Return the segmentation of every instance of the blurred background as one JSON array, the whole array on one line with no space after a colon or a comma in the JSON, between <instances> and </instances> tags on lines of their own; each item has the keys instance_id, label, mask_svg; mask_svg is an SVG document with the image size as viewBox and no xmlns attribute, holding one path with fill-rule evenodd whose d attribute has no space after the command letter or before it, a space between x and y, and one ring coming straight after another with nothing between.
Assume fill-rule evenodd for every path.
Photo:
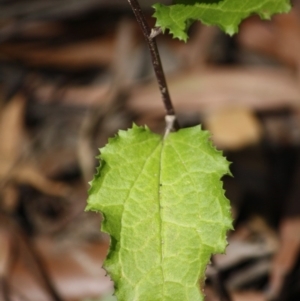
<instances>
[{"instance_id":1,"label":"blurred background","mask_svg":"<svg viewBox=\"0 0 300 301\"><path fill-rule=\"evenodd\" d=\"M0 0L0 301L85 301L116 300L112 296L113 286L102 267L110 239L99 231L101 219L99 215L84 212L87 196L88 182L92 179L97 163L95 157L99 150L118 129L127 129L134 122L140 125L146 124L155 132L162 133L164 129L164 110L144 39L126 0ZM207 268L206 301L220 301L220 290L227 288L233 301L300 301L300 295L300 60L300 0L294 0L291 13L276 16L270 21L262 21L255 15L242 23L239 34L231 38L215 27L204 27L199 22L190 27L190 38L187 44L172 39L170 35L160 35L157 39L172 98L182 127L200 124L212 132L212 139L232 163L231 170L234 177L224 177L225 192L232 203L235 231L229 235L227 254L214 256L214 265ZM152 4L157 1L140 0L150 25L154 25Z\"/></svg>"}]
</instances>

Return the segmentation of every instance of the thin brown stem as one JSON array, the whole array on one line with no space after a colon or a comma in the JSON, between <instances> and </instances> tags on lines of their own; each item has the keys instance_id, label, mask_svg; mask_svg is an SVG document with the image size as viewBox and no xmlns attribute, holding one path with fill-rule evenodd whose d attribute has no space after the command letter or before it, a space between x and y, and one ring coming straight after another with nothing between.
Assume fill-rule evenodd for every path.
<instances>
[{"instance_id":1,"label":"thin brown stem","mask_svg":"<svg viewBox=\"0 0 300 301\"><path fill-rule=\"evenodd\" d=\"M151 30L147 22L139 4L137 0L128 0L128 1L139 24L142 30L144 36L149 48L151 55L152 63L155 73L159 87L166 112L166 115L174 116L176 117L174 108L171 100L166 81L165 76L162 65L155 38L155 36L151 35ZM179 127L178 121L175 118L174 125L174 129L178 129Z\"/></svg>"}]
</instances>

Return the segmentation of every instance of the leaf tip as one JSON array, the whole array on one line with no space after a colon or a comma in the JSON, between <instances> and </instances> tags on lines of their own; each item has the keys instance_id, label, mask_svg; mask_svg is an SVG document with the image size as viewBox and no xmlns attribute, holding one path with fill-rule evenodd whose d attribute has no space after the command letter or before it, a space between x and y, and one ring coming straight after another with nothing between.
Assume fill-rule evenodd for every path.
<instances>
[{"instance_id":1,"label":"leaf tip","mask_svg":"<svg viewBox=\"0 0 300 301\"><path fill-rule=\"evenodd\" d=\"M233 25L233 24L229 25L224 28L225 33L231 36L232 36L238 32L238 27Z\"/></svg>"}]
</instances>

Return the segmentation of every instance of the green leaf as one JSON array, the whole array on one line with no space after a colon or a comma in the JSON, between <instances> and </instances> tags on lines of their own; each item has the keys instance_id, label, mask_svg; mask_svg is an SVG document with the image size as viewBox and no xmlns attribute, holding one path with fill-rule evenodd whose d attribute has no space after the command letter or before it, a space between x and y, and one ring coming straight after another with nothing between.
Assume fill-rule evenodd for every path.
<instances>
[{"instance_id":1,"label":"green leaf","mask_svg":"<svg viewBox=\"0 0 300 301\"><path fill-rule=\"evenodd\" d=\"M211 145L208 132L204 131L198 126L171 133L164 139L160 136L151 132L148 128L134 126L131 130L119 132L101 151L101 164L90 188L87 209L102 212L103 218L102 231L111 234L111 247L104 266L115 283L116 295L119 301L194 301L203 300L203 295L199 288L199 280L203 280L206 267L212 253L224 252L226 245L226 233L231 227L230 205L224 194L220 178L229 172L229 162Z\"/></svg>"},{"instance_id":2,"label":"green leaf","mask_svg":"<svg viewBox=\"0 0 300 301\"><path fill-rule=\"evenodd\" d=\"M156 26L162 28L163 32L168 29L174 38L178 38L185 41L188 39L187 30L192 22L198 20L207 25L216 25L220 27L220 29L229 34L232 35L238 31L238 27L241 21L252 14L259 14L262 19L269 19L274 14L287 12L291 9L290 0L226 0L220 1L208 0L204 1L198 0L176 0L174 5L166 6L158 3L153 6L155 9L154 17L156 18Z\"/></svg>"}]
</instances>

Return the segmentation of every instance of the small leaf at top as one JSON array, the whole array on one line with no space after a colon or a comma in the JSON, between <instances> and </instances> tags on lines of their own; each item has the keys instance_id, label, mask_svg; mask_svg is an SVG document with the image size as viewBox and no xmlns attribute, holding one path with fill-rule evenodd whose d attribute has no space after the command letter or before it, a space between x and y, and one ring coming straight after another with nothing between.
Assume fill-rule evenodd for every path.
<instances>
[{"instance_id":1,"label":"small leaf at top","mask_svg":"<svg viewBox=\"0 0 300 301\"><path fill-rule=\"evenodd\" d=\"M175 0L173 5L166 6L158 3L153 6L155 9L154 17L156 18L156 26L162 28L163 32L168 29L175 39L176 38L186 41L188 37L187 31L192 21L200 21L206 25L216 25L220 27L220 29L229 34L232 35L238 31L238 27L241 21L252 14L259 14L262 19L269 19L273 14L280 13L286 13L291 9L290 0L220 0Z\"/></svg>"},{"instance_id":2,"label":"small leaf at top","mask_svg":"<svg viewBox=\"0 0 300 301\"><path fill-rule=\"evenodd\" d=\"M104 265L114 282L118 301L199 301L204 299L198 281L203 280L205 270L211 254L223 252L226 246L226 233L232 224L229 201L225 197L220 178L229 172L227 160L211 144L208 132L204 131L198 126L171 133L164 139L160 136L151 132L148 128L134 126L131 130L119 132L101 151L101 164L90 188L87 209L100 212L103 216L102 231L110 234L111 238L110 250Z\"/></svg>"}]
</instances>

